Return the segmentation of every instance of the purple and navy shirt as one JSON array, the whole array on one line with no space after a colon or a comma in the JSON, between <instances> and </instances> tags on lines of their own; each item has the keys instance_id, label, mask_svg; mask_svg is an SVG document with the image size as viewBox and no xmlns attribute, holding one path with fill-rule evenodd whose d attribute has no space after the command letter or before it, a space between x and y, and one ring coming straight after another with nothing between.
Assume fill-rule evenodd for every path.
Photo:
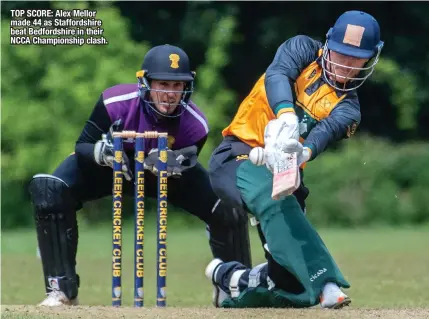
<instances>
[{"instance_id":1,"label":"purple and navy shirt","mask_svg":"<svg viewBox=\"0 0 429 319\"><path fill-rule=\"evenodd\" d=\"M103 93L103 101L112 122L121 118L124 123L123 130L129 130L139 132L149 131L168 132L169 138L169 149L179 149L193 145L208 135L208 122L204 115L193 102L190 102L182 115L176 118L163 118L159 120L152 114L147 112L140 97L138 88L136 84L122 84L106 89ZM157 139L146 139L145 146L145 152L149 151L153 148L157 148ZM124 143L124 148L129 151L130 148L129 143Z\"/></svg>"},{"instance_id":2,"label":"purple and navy shirt","mask_svg":"<svg viewBox=\"0 0 429 319\"><path fill-rule=\"evenodd\" d=\"M122 119L122 130L129 130L139 132L149 131L168 132L168 147L173 150L181 149L188 146L197 145L199 154L207 138L209 129L207 120L205 116L197 106L190 100L188 106L180 116L174 118L160 117L149 111L149 106L141 99L139 90L137 84L120 84L115 86L108 88L102 93L93 110L91 115L84 128L76 144L76 153L81 160L89 160L93 161L93 154L94 144L101 139L101 135L108 132L112 123L119 119ZM157 139L145 139L145 152L147 153L152 149L157 147ZM134 152L134 142L124 141L124 151L128 153Z\"/></svg>"}]
</instances>

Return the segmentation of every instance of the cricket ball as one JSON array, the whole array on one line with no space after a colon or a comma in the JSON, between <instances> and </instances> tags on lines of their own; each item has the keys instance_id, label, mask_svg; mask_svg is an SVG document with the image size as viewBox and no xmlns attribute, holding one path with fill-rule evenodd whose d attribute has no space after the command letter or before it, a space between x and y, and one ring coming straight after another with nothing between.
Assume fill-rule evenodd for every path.
<instances>
[{"instance_id":1,"label":"cricket ball","mask_svg":"<svg viewBox=\"0 0 429 319\"><path fill-rule=\"evenodd\" d=\"M261 147L256 147L252 149L249 154L249 158L252 163L258 166L263 165L264 163L264 149Z\"/></svg>"}]
</instances>

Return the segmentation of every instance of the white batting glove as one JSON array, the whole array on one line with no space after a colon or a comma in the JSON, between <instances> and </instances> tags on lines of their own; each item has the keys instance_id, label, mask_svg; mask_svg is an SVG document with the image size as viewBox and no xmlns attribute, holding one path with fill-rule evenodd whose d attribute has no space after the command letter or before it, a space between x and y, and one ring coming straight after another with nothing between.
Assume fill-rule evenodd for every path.
<instances>
[{"instance_id":1,"label":"white batting glove","mask_svg":"<svg viewBox=\"0 0 429 319\"><path fill-rule=\"evenodd\" d=\"M299 153L297 158L298 166L300 166L304 163L308 161L311 157L311 149L307 147L303 147L303 151L300 154Z\"/></svg>"},{"instance_id":2,"label":"white batting glove","mask_svg":"<svg viewBox=\"0 0 429 319\"><path fill-rule=\"evenodd\" d=\"M274 173L274 167L279 163L283 162L287 159L288 155L284 152L280 150L273 148L269 149L264 149L265 162L267 169L271 171L271 173Z\"/></svg>"},{"instance_id":3,"label":"white batting glove","mask_svg":"<svg viewBox=\"0 0 429 319\"><path fill-rule=\"evenodd\" d=\"M280 149L273 148L269 149L265 148L264 152L265 162L268 169L273 173L273 168L275 164L284 160L288 157L287 153L297 153L297 158L298 166L301 166L303 163L308 161L311 157L311 149L307 147L303 147L301 143L294 139L288 139L282 144Z\"/></svg>"},{"instance_id":4,"label":"white batting glove","mask_svg":"<svg viewBox=\"0 0 429 319\"><path fill-rule=\"evenodd\" d=\"M280 115L279 118L269 121L265 128L264 135L264 140L265 148L269 150L272 149L282 149L284 144L287 140L292 139L299 140L299 125L298 118L295 113L291 112L287 112Z\"/></svg>"},{"instance_id":5,"label":"white batting glove","mask_svg":"<svg viewBox=\"0 0 429 319\"><path fill-rule=\"evenodd\" d=\"M294 139L290 139L286 141L281 145L281 150L286 153L292 153L296 152L297 154L297 158L298 164L299 166L310 159L311 155L311 149L307 147L305 147L298 141Z\"/></svg>"},{"instance_id":6,"label":"white batting glove","mask_svg":"<svg viewBox=\"0 0 429 319\"><path fill-rule=\"evenodd\" d=\"M298 141L295 139L289 139L285 141L280 145L279 144L279 149L284 152L289 153L293 153L295 152L299 154L302 153L303 149L303 145Z\"/></svg>"}]
</instances>

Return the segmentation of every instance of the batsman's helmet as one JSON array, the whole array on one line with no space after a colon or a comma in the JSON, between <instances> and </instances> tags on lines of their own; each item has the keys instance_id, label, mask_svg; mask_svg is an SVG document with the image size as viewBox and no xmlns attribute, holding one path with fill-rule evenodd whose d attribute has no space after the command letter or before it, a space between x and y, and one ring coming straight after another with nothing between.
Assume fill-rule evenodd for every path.
<instances>
[{"instance_id":1,"label":"batsman's helmet","mask_svg":"<svg viewBox=\"0 0 429 319\"><path fill-rule=\"evenodd\" d=\"M166 44L154 47L147 52L142 63L141 70L136 73L141 97L150 107L155 112L163 116L170 117L176 117L181 115L188 106L189 101L194 89L194 81L196 73L190 69L190 62L186 53L179 47ZM176 111L171 115L164 114L157 110L150 98L150 92L179 92L177 91L155 90L151 88L151 80L180 81L185 81L185 88L181 92L182 96Z\"/></svg>"},{"instance_id":2,"label":"batsman's helmet","mask_svg":"<svg viewBox=\"0 0 429 319\"><path fill-rule=\"evenodd\" d=\"M333 27L329 29L323 49L322 60L322 64L324 79L332 86L337 89L344 91L349 91L357 88L362 85L367 78L371 75L374 70L375 65L378 63L380 54L384 44L380 39L380 28L378 23L374 17L362 11L348 11L340 16ZM352 70L360 70L359 75L347 79L350 85L346 88L337 87L336 81L331 79L330 75L335 79L337 76L332 69L327 67L328 64ZM329 51L331 50L343 55L370 60L363 68L350 67L333 62L330 58Z\"/></svg>"}]
</instances>

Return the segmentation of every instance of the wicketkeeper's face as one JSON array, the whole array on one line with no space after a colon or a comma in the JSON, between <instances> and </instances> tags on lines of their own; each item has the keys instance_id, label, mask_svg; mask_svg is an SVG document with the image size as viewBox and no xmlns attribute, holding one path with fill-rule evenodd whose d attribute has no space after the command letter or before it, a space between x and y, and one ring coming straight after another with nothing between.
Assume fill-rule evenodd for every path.
<instances>
[{"instance_id":1,"label":"wicketkeeper's face","mask_svg":"<svg viewBox=\"0 0 429 319\"><path fill-rule=\"evenodd\" d=\"M181 99L183 92L185 88L185 82L181 81L176 81L152 80L151 84L150 97L158 111L164 114L170 115L175 111Z\"/></svg>"}]
</instances>

